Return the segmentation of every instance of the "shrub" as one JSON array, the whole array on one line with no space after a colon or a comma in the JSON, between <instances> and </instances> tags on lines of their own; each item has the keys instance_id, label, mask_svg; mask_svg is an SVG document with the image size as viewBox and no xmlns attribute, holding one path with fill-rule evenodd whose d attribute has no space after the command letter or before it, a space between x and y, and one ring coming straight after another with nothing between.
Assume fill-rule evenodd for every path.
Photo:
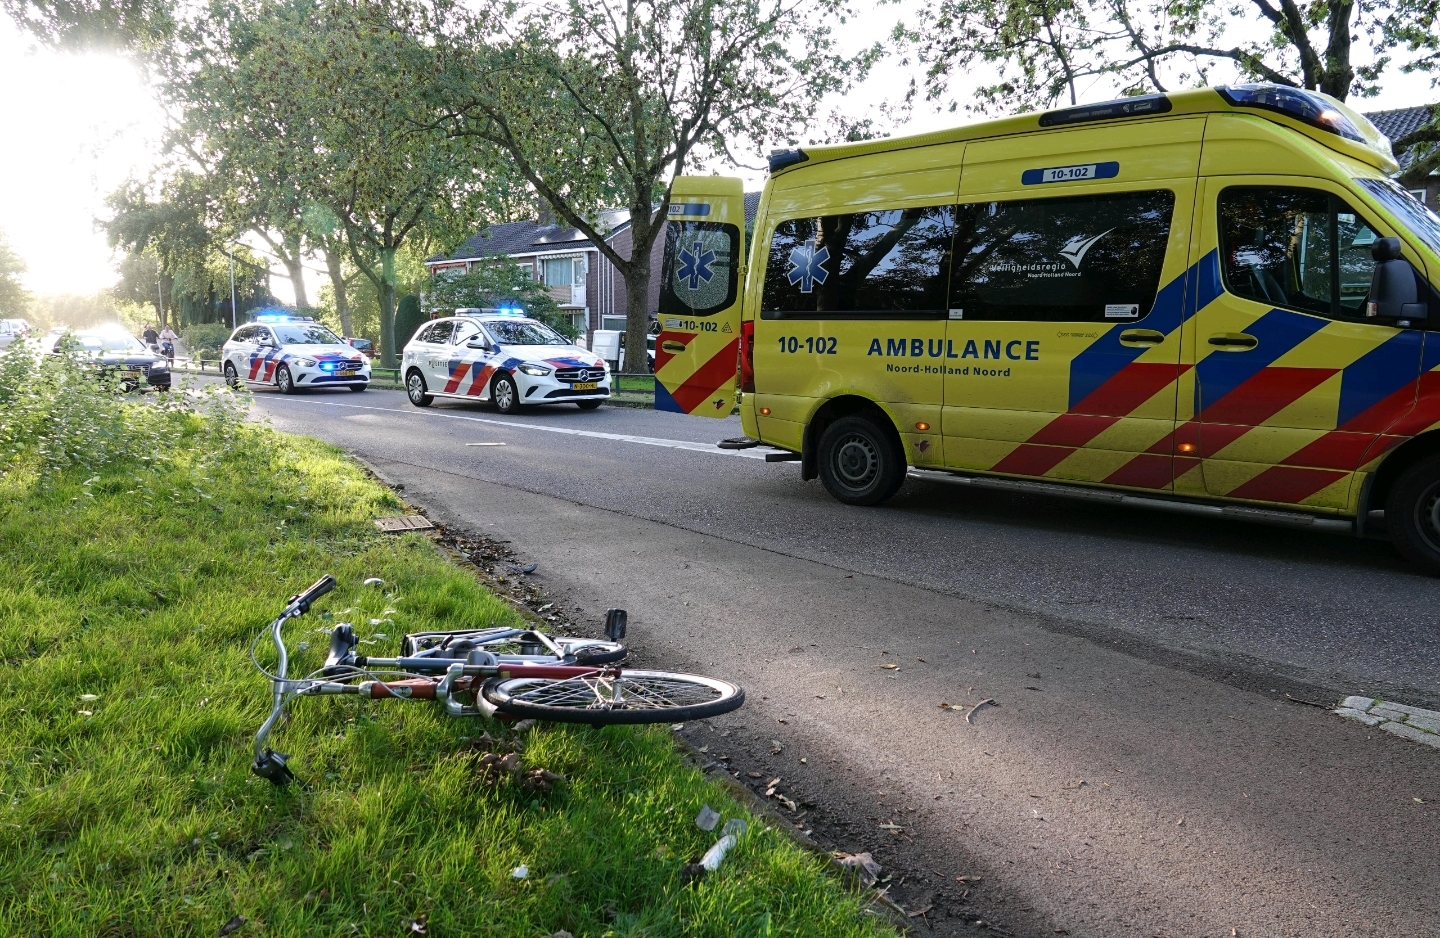
<instances>
[{"instance_id":1,"label":"shrub","mask_svg":"<svg viewBox=\"0 0 1440 938\"><path fill-rule=\"evenodd\" d=\"M244 419L243 399L219 385L167 394L139 395L125 392L118 379L99 375L87 355L74 345L67 354L37 354L32 345L16 342L0 356L0 476L23 467L43 472L72 467L94 469L115 459L163 460L184 438L202 450L219 451L227 445Z\"/></svg>"},{"instance_id":2,"label":"shrub","mask_svg":"<svg viewBox=\"0 0 1440 938\"><path fill-rule=\"evenodd\" d=\"M231 333L231 329L223 323L201 323L187 326L182 330L181 338L192 357L213 360L220 358L221 349Z\"/></svg>"}]
</instances>

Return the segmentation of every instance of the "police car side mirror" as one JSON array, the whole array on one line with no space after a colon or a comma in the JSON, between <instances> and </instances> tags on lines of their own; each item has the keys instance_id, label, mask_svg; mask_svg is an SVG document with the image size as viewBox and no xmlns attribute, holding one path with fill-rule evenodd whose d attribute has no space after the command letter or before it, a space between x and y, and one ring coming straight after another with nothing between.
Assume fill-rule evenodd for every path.
<instances>
[{"instance_id":1,"label":"police car side mirror","mask_svg":"<svg viewBox=\"0 0 1440 938\"><path fill-rule=\"evenodd\" d=\"M482 337L477 336L467 341L466 346L472 349L489 351L492 347L489 341Z\"/></svg>"},{"instance_id":2,"label":"police car side mirror","mask_svg":"<svg viewBox=\"0 0 1440 938\"><path fill-rule=\"evenodd\" d=\"M1428 318L1428 305L1420 300L1419 276L1412 265L1401 257L1401 244L1398 238L1378 238L1372 249L1372 255L1376 262L1365 311L1367 317L1393 321L1400 325L1423 325Z\"/></svg>"}]
</instances>

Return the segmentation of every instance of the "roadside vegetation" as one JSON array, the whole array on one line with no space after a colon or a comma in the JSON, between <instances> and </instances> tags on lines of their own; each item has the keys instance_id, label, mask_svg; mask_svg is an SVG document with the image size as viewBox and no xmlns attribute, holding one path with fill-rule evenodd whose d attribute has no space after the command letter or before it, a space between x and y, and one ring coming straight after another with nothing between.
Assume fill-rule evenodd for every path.
<instances>
[{"instance_id":1,"label":"roadside vegetation","mask_svg":"<svg viewBox=\"0 0 1440 938\"><path fill-rule=\"evenodd\" d=\"M666 729L537 727L519 738L494 722L447 719L426 703L300 700L274 737L305 784L278 790L249 772L251 738L269 705L267 685L248 659L249 642L292 594L328 571L341 583L289 636L301 672L319 666L333 622L352 621L374 651L391 651L405 631L512 622L514 613L419 535L381 536L370 522L403 506L335 448L244 423L231 395L172 395L172 404L83 390L79 371L54 363L47 374L9 354L0 364L0 732L0 934L61 936L282 935L599 936L876 935L888 932L818 859L755 820L717 872L688 880L683 869L719 836L697 830L693 818L706 802L728 819L745 812L678 754ZM485 770L483 753L515 748L523 767L561 774L548 791L524 786L522 774ZM66 423L89 420L92 453ZM67 392L85 396L88 415L62 398Z\"/></svg>"}]
</instances>

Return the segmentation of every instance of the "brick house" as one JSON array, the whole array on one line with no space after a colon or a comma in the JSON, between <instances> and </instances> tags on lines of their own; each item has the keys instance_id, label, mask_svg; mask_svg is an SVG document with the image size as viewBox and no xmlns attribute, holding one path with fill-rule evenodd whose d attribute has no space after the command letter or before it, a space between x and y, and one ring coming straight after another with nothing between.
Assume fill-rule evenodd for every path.
<instances>
[{"instance_id":1,"label":"brick house","mask_svg":"<svg viewBox=\"0 0 1440 938\"><path fill-rule=\"evenodd\" d=\"M577 332L586 336L587 343L595 329L624 330L627 298L625 283L618 271L579 230L555 222L554 218L544 214L537 218L492 225L464 241L452 254L429 257L425 262L433 275L449 271L465 272L487 259L507 256L548 287L551 296L570 317ZM621 257L629 257L631 232L628 210L619 209L602 212L596 222L606 241ZM663 233L655 242L651 260L651 275L647 308L652 319L656 318L664 244ZM745 213L748 226L754 216L759 200L759 192L745 195Z\"/></svg>"},{"instance_id":2,"label":"brick house","mask_svg":"<svg viewBox=\"0 0 1440 938\"><path fill-rule=\"evenodd\" d=\"M1430 122L1440 104L1436 104L1372 112L1364 114L1380 132L1386 135L1393 143ZM1413 159L1413 152L1396 149L1395 156L1401 167L1399 178L1402 184L1433 211L1440 211L1440 173L1434 172L1418 178L1409 172Z\"/></svg>"}]
</instances>

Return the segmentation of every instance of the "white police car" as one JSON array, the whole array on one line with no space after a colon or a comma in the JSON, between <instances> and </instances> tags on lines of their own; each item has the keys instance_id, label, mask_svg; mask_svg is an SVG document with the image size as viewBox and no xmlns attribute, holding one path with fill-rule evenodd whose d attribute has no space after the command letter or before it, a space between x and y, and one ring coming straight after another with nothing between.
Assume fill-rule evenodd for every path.
<instances>
[{"instance_id":1,"label":"white police car","mask_svg":"<svg viewBox=\"0 0 1440 938\"><path fill-rule=\"evenodd\" d=\"M610 373L602 359L575 345L545 325L516 310L461 309L456 315L424 323L403 350L402 373L409 400L416 406L428 406L435 397L474 401L490 401L503 413L513 413L527 405L573 402L583 410L596 409L610 394Z\"/></svg>"},{"instance_id":2,"label":"white police car","mask_svg":"<svg viewBox=\"0 0 1440 938\"><path fill-rule=\"evenodd\" d=\"M364 391L368 386L372 373L367 357L324 326L307 317L261 315L252 323L238 327L222 349L222 367L225 379L230 386L255 385L273 386L288 394L310 387L347 387L352 391Z\"/></svg>"}]
</instances>

